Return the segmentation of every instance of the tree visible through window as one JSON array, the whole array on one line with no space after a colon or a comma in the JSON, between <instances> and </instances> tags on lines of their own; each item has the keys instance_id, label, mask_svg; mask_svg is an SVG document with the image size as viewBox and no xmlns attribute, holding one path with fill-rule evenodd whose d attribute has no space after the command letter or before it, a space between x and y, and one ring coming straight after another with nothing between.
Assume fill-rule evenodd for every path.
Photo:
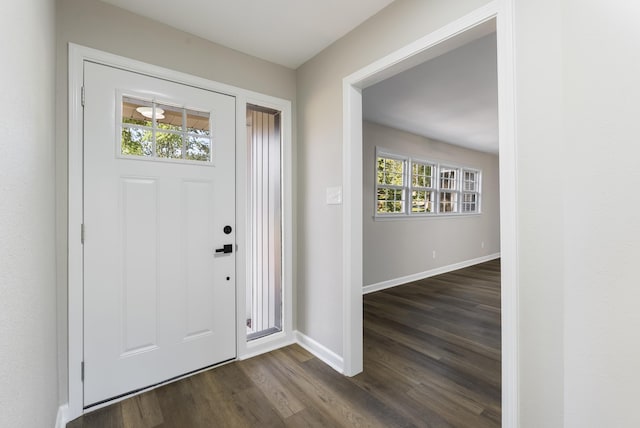
<instances>
[{"instance_id":1,"label":"tree visible through window","mask_svg":"<svg viewBox=\"0 0 640 428\"><path fill-rule=\"evenodd\" d=\"M377 179L378 183L377 190L377 213L404 213L405 207L405 171L406 161L402 159L397 159L389 157L378 157L377 162Z\"/></svg>"},{"instance_id":2,"label":"tree visible through window","mask_svg":"<svg viewBox=\"0 0 640 428\"><path fill-rule=\"evenodd\" d=\"M127 156L138 156L150 158L161 158L194 161L211 161L210 113L167 105L129 97L123 97L122 104L122 117L121 154Z\"/></svg>"},{"instance_id":3,"label":"tree visible through window","mask_svg":"<svg viewBox=\"0 0 640 428\"><path fill-rule=\"evenodd\" d=\"M435 185L433 175L435 171L435 165L414 161L412 163L412 172L411 193L412 197L411 202L411 213L430 213L434 211L434 207L433 203L435 198L434 195Z\"/></svg>"}]
</instances>

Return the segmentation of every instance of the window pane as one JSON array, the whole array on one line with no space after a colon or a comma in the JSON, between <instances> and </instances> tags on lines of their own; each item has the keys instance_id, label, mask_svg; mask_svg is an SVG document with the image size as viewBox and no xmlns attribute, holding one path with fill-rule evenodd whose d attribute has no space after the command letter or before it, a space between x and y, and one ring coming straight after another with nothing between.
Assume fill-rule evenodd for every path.
<instances>
[{"instance_id":1,"label":"window pane","mask_svg":"<svg viewBox=\"0 0 640 428\"><path fill-rule=\"evenodd\" d=\"M419 163L412 163L412 186L417 187L432 187L432 167L433 166Z\"/></svg>"},{"instance_id":2,"label":"window pane","mask_svg":"<svg viewBox=\"0 0 640 428\"><path fill-rule=\"evenodd\" d=\"M478 195L476 194L463 194L463 199L461 207L462 207L462 212L477 212L477 201Z\"/></svg>"},{"instance_id":3,"label":"window pane","mask_svg":"<svg viewBox=\"0 0 640 428\"><path fill-rule=\"evenodd\" d=\"M210 155L211 139L204 137L198 137L190 135L187 137L186 152L186 159L190 160L209 161L210 159Z\"/></svg>"},{"instance_id":4,"label":"window pane","mask_svg":"<svg viewBox=\"0 0 640 428\"><path fill-rule=\"evenodd\" d=\"M412 192L412 212L417 213L425 213L433 211L433 204L432 200L433 196L433 192L416 190Z\"/></svg>"},{"instance_id":5,"label":"window pane","mask_svg":"<svg viewBox=\"0 0 640 428\"><path fill-rule=\"evenodd\" d=\"M207 112L201 112L193 110L186 110L187 132L199 136L210 136L210 114Z\"/></svg>"},{"instance_id":6,"label":"window pane","mask_svg":"<svg viewBox=\"0 0 640 428\"><path fill-rule=\"evenodd\" d=\"M457 169L447 168L441 168L440 175L440 185L441 189L445 189L456 190Z\"/></svg>"},{"instance_id":7,"label":"window pane","mask_svg":"<svg viewBox=\"0 0 640 428\"><path fill-rule=\"evenodd\" d=\"M121 154L125 155L142 156L153 156L153 148L152 143L153 139L153 135L151 130L134 127L129 127L123 126L121 140Z\"/></svg>"},{"instance_id":8,"label":"window pane","mask_svg":"<svg viewBox=\"0 0 640 428\"><path fill-rule=\"evenodd\" d=\"M467 191L476 191L477 181L477 173L476 173L472 171L465 171L464 174L464 190Z\"/></svg>"},{"instance_id":9,"label":"window pane","mask_svg":"<svg viewBox=\"0 0 640 428\"><path fill-rule=\"evenodd\" d=\"M182 157L182 149L183 139L181 134L160 132L156 132L156 153L158 157L164 158L181 159Z\"/></svg>"},{"instance_id":10,"label":"window pane","mask_svg":"<svg viewBox=\"0 0 640 428\"><path fill-rule=\"evenodd\" d=\"M150 101L140 100L128 97L123 97L122 104L122 119L123 123L133 124L143 126L152 127L152 102Z\"/></svg>"},{"instance_id":11,"label":"window pane","mask_svg":"<svg viewBox=\"0 0 640 428\"><path fill-rule=\"evenodd\" d=\"M472 213L473 212L477 212L477 206L475 202L471 203L466 203L466 202L462 204L462 212L468 212Z\"/></svg>"},{"instance_id":12,"label":"window pane","mask_svg":"<svg viewBox=\"0 0 640 428\"><path fill-rule=\"evenodd\" d=\"M404 213L404 191L399 189L395 189L379 188L377 194L377 213Z\"/></svg>"},{"instance_id":13,"label":"window pane","mask_svg":"<svg viewBox=\"0 0 640 428\"><path fill-rule=\"evenodd\" d=\"M395 159L379 157L377 161L378 166L377 171L377 176L378 184L382 184L402 186L404 185L404 161Z\"/></svg>"},{"instance_id":14,"label":"window pane","mask_svg":"<svg viewBox=\"0 0 640 428\"><path fill-rule=\"evenodd\" d=\"M446 213L447 212L457 212L458 194L454 192L440 192L440 212Z\"/></svg>"},{"instance_id":15,"label":"window pane","mask_svg":"<svg viewBox=\"0 0 640 428\"><path fill-rule=\"evenodd\" d=\"M183 131L183 109L178 107L168 106L170 105L157 104L156 109L156 116L157 126L159 130L164 130Z\"/></svg>"}]
</instances>

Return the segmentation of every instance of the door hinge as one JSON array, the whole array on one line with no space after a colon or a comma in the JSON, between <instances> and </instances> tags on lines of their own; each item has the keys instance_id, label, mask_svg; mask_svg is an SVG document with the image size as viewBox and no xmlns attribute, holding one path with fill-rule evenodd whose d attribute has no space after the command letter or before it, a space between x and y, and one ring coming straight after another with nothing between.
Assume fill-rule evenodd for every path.
<instances>
[{"instance_id":1,"label":"door hinge","mask_svg":"<svg viewBox=\"0 0 640 428\"><path fill-rule=\"evenodd\" d=\"M81 104L83 108L85 105L85 88L83 85L81 88Z\"/></svg>"},{"instance_id":2,"label":"door hinge","mask_svg":"<svg viewBox=\"0 0 640 428\"><path fill-rule=\"evenodd\" d=\"M81 244L84 244L85 231L84 224L81 224L81 229L80 234L81 240Z\"/></svg>"},{"instance_id":3,"label":"door hinge","mask_svg":"<svg viewBox=\"0 0 640 428\"><path fill-rule=\"evenodd\" d=\"M84 381L85 375L85 364L83 360L81 363L81 381Z\"/></svg>"}]
</instances>

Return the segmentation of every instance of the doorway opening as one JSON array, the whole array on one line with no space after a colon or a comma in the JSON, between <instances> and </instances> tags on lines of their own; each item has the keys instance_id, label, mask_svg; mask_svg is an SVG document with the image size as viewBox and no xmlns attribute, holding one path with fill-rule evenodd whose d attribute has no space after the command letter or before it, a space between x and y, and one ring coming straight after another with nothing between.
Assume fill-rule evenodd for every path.
<instances>
[{"instance_id":1,"label":"doorway opening","mask_svg":"<svg viewBox=\"0 0 640 428\"><path fill-rule=\"evenodd\" d=\"M350 377L363 371L363 222L363 132L362 90L494 31L497 39L499 136L499 163L501 282L501 349L502 421L505 426L516 425L518 418L518 405L517 292L517 250L516 205L517 199L515 141L515 99L512 2L506 1L490 3L368 65L346 77L343 82L343 192L344 196L343 219L343 284L344 320L343 343L344 373Z\"/></svg>"}]
</instances>

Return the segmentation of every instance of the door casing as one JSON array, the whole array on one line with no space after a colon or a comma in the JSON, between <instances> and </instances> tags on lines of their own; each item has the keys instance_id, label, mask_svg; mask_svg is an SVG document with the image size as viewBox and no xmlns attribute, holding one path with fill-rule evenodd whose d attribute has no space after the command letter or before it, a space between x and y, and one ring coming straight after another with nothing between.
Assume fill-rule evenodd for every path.
<instances>
[{"instance_id":1,"label":"door casing","mask_svg":"<svg viewBox=\"0 0 640 428\"><path fill-rule=\"evenodd\" d=\"M75 44L69 43L68 108L68 229L67 233L68 263L68 399L67 421L74 419L84 414L82 373L83 351L83 258L81 229L83 218L83 101L84 62L88 61L229 95L236 97L236 241L239 245L236 257L236 302L238 306L236 324L237 359L241 359L294 343L292 286L293 280L292 177L292 114L291 101L228 85ZM283 310L284 314L283 331L257 343L247 343L243 306L247 281L246 273L247 259L245 252L248 247L247 225L248 221L246 146L246 117L245 112L247 103L282 111L283 163ZM126 396L91 408L92 411L128 397Z\"/></svg>"}]
</instances>

